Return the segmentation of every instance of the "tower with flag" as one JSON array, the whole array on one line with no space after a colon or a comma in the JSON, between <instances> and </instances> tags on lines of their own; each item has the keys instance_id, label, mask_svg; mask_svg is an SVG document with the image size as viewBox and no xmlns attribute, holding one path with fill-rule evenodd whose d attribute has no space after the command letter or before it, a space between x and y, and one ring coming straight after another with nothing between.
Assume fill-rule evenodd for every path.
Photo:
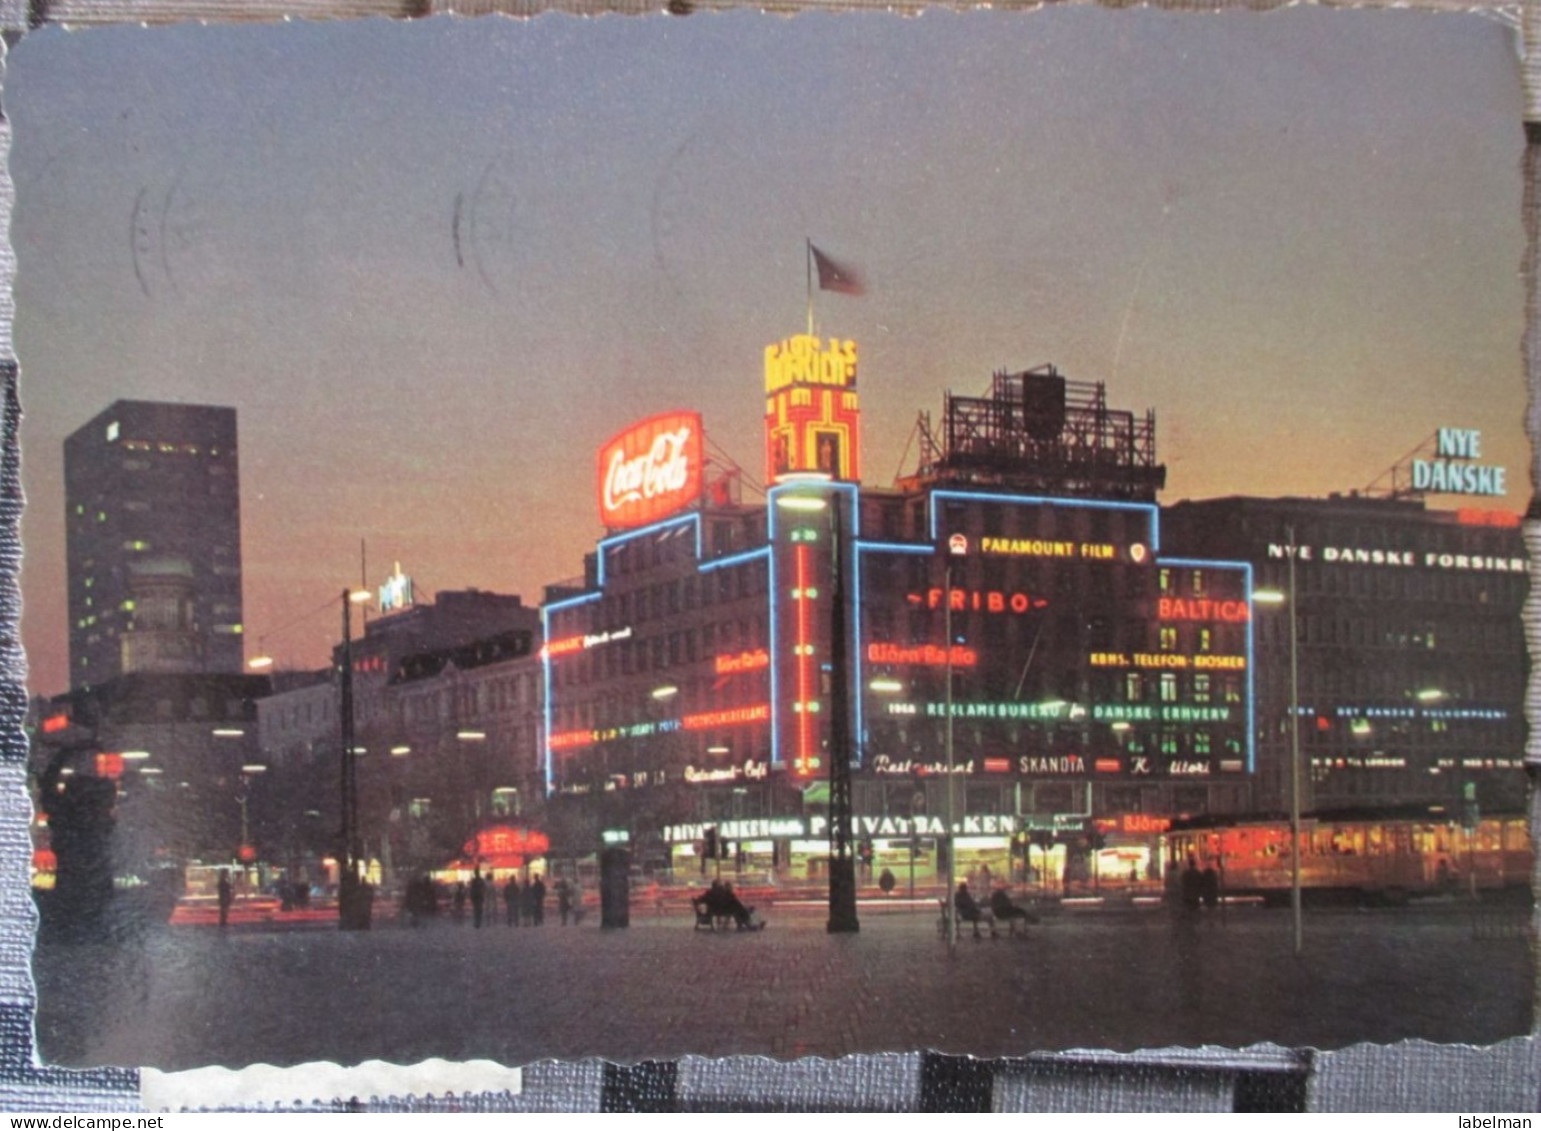
<instances>
[{"instance_id":1,"label":"tower with flag","mask_svg":"<svg viewBox=\"0 0 1541 1131\"><path fill-rule=\"evenodd\" d=\"M850 339L821 339L814 334L813 295L816 289L857 296L864 294L864 283L855 267L835 261L807 240L808 331L765 347L766 441L766 482L773 485L786 475L814 473L853 483L860 479L858 369L857 344Z\"/></svg>"}]
</instances>

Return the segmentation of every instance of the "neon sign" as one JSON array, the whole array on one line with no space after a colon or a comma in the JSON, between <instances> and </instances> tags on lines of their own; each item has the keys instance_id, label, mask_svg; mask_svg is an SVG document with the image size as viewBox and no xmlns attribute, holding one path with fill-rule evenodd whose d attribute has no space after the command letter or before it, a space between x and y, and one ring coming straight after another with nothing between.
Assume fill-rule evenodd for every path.
<instances>
[{"instance_id":1,"label":"neon sign","mask_svg":"<svg viewBox=\"0 0 1541 1131\"><path fill-rule=\"evenodd\" d=\"M1266 548L1269 559L1286 559L1294 555L1300 561L1321 561L1332 564L1381 565L1408 567L1421 565L1428 568L1501 572L1527 572L1530 567L1526 558L1444 553L1435 551L1423 552L1354 547L1324 547L1319 550L1314 546L1270 543Z\"/></svg>"},{"instance_id":2,"label":"neon sign","mask_svg":"<svg viewBox=\"0 0 1541 1131\"><path fill-rule=\"evenodd\" d=\"M693 412L674 412L652 416L619 433L600 449L598 457L598 496L601 519L607 528L624 528L644 525L666 516L700 497L703 461L701 414Z\"/></svg>"},{"instance_id":3,"label":"neon sign","mask_svg":"<svg viewBox=\"0 0 1541 1131\"><path fill-rule=\"evenodd\" d=\"M827 349L821 347L820 339L807 335L795 335L765 348L766 393L773 393L792 385L814 385L847 387L855 383L857 367L857 347L855 341L830 339Z\"/></svg>"},{"instance_id":4,"label":"neon sign","mask_svg":"<svg viewBox=\"0 0 1541 1131\"><path fill-rule=\"evenodd\" d=\"M981 537L979 541L980 551L987 555L1056 558L1069 558L1100 561L1111 561L1117 557L1117 547L1108 543L1091 543L1035 539L991 537Z\"/></svg>"},{"instance_id":5,"label":"neon sign","mask_svg":"<svg viewBox=\"0 0 1541 1131\"><path fill-rule=\"evenodd\" d=\"M1040 702L988 701L956 701L951 704L954 719L1009 721L1123 722L1134 721L1183 723L1228 722L1232 720L1232 707L1175 703L1152 704L1138 703L1100 703L1088 704L1057 700ZM888 704L888 714L945 719L948 707L944 702L927 701L922 703L896 702Z\"/></svg>"},{"instance_id":6,"label":"neon sign","mask_svg":"<svg viewBox=\"0 0 1541 1131\"><path fill-rule=\"evenodd\" d=\"M768 650L761 648L734 654L717 655L714 660L714 672L719 675L731 675L768 668L770 661Z\"/></svg>"},{"instance_id":7,"label":"neon sign","mask_svg":"<svg viewBox=\"0 0 1541 1131\"><path fill-rule=\"evenodd\" d=\"M955 588L950 591L934 587L923 594L907 594L907 601L913 605L924 605L930 609L937 609L949 600L952 611L981 611L991 613L1009 612L1019 614L1049 606L1047 599L1032 596L1022 592L987 591L960 589Z\"/></svg>"},{"instance_id":8,"label":"neon sign","mask_svg":"<svg viewBox=\"0 0 1541 1131\"><path fill-rule=\"evenodd\" d=\"M700 768L693 766L686 766L684 772L684 781L694 784L704 784L730 782L742 780L753 781L763 780L768 776L769 768L765 762L751 759L741 764L712 768Z\"/></svg>"},{"instance_id":9,"label":"neon sign","mask_svg":"<svg viewBox=\"0 0 1541 1131\"><path fill-rule=\"evenodd\" d=\"M789 473L820 472L838 480L859 480L859 401L856 385L856 343L831 339L826 349L816 337L797 335L765 349L766 394L765 431L767 479L774 482Z\"/></svg>"},{"instance_id":10,"label":"neon sign","mask_svg":"<svg viewBox=\"0 0 1541 1131\"><path fill-rule=\"evenodd\" d=\"M542 655L553 658L611 643L627 640L634 634L631 625L598 633L577 635L557 639L546 644L542 650Z\"/></svg>"},{"instance_id":11,"label":"neon sign","mask_svg":"<svg viewBox=\"0 0 1541 1131\"><path fill-rule=\"evenodd\" d=\"M1094 652L1089 655L1089 662L1092 667L1145 668L1159 669L1230 670L1245 670L1247 664L1245 655L1213 654L1206 653L1191 655L1164 653L1118 653Z\"/></svg>"},{"instance_id":12,"label":"neon sign","mask_svg":"<svg viewBox=\"0 0 1541 1131\"><path fill-rule=\"evenodd\" d=\"M410 578L402 573L399 561L394 566L394 572L378 590L378 603L381 614L406 608L413 604L413 586Z\"/></svg>"},{"instance_id":13,"label":"neon sign","mask_svg":"<svg viewBox=\"0 0 1541 1131\"><path fill-rule=\"evenodd\" d=\"M1481 431L1442 427L1437 430L1436 459L1417 458L1412 461L1412 487L1414 491L1496 497L1506 495L1506 468L1465 462L1481 459Z\"/></svg>"},{"instance_id":14,"label":"neon sign","mask_svg":"<svg viewBox=\"0 0 1541 1131\"><path fill-rule=\"evenodd\" d=\"M872 664L943 666L949 663L956 667L971 667L977 664L978 654L975 650L961 645L955 645L950 649L928 644L907 646L891 643L871 643L867 650L867 659Z\"/></svg>"},{"instance_id":15,"label":"neon sign","mask_svg":"<svg viewBox=\"0 0 1541 1131\"><path fill-rule=\"evenodd\" d=\"M770 704L759 704L751 706L742 707L685 715L681 720L681 724L686 731L743 725L767 721L770 716Z\"/></svg>"},{"instance_id":16,"label":"neon sign","mask_svg":"<svg viewBox=\"0 0 1541 1131\"><path fill-rule=\"evenodd\" d=\"M1158 617L1162 620L1195 621L1221 621L1233 623L1244 623L1250 619L1250 610L1247 602L1242 600L1215 600L1200 598L1189 599L1181 598L1159 598L1158 603Z\"/></svg>"}]
</instances>

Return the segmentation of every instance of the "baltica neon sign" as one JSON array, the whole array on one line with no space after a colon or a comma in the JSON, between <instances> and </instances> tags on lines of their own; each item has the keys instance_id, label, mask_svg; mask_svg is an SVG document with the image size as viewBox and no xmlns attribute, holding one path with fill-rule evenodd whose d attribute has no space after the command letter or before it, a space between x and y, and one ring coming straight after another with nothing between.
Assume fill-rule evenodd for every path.
<instances>
[{"instance_id":1,"label":"baltica neon sign","mask_svg":"<svg viewBox=\"0 0 1541 1131\"><path fill-rule=\"evenodd\" d=\"M618 434L600 449L598 457L598 495L601 518L606 527L614 529L644 525L672 513L700 497L703 460L702 426L699 412L674 412L649 417Z\"/></svg>"},{"instance_id":2,"label":"baltica neon sign","mask_svg":"<svg viewBox=\"0 0 1541 1131\"><path fill-rule=\"evenodd\" d=\"M1251 619L1248 603L1242 600L1216 600L1206 599L1160 598L1158 602L1158 616L1160 620L1193 621L1218 621L1234 623L1242 623Z\"/></svg>"}]
</instances>

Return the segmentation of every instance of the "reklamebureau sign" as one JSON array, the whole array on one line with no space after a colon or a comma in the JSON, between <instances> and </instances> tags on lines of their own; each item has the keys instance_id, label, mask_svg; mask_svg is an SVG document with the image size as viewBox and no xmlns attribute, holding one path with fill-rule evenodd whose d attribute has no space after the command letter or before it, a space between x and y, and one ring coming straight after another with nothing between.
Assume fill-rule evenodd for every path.
<instances>
[{"instance_id":1,"label":"reklamebureau sign","mask_svg":"<svg viewBox=\"0 0 1541 1131\"><path fill-rule=\"evenodd\" d=\"M699 499L702 484L703 450L701 415L695 412L682 411L655 415L628 427L600 448L597 461L598 499L601 520L608 529L622 529L645 525L673 513Z\"/></svg>"}]
</instances>

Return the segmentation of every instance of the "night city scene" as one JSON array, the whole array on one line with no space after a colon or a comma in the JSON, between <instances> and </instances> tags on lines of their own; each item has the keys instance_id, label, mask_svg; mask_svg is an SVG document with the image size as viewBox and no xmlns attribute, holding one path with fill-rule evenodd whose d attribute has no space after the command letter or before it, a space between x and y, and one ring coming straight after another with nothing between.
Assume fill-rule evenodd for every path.
<instances>
[{"instance_id":1,"label":"night city scene","mask_svg":"<svg viewBox=\"0 0 1541 1131\"><path fill-rule=\"evenodd\" d=\"M1500 1041L1532 1027L1525 634L1530 453L1523 430L1520 87L1511 29L1483 17L1311 10L1213 17L1070 8L1030 13L802 14L39 30L7 60L22 433L37 1043L48 1064L156 1066L757 1054L784 1059L910 1049L1009 1057L1056 1049Z\"/></svg>"}]
</instances>

